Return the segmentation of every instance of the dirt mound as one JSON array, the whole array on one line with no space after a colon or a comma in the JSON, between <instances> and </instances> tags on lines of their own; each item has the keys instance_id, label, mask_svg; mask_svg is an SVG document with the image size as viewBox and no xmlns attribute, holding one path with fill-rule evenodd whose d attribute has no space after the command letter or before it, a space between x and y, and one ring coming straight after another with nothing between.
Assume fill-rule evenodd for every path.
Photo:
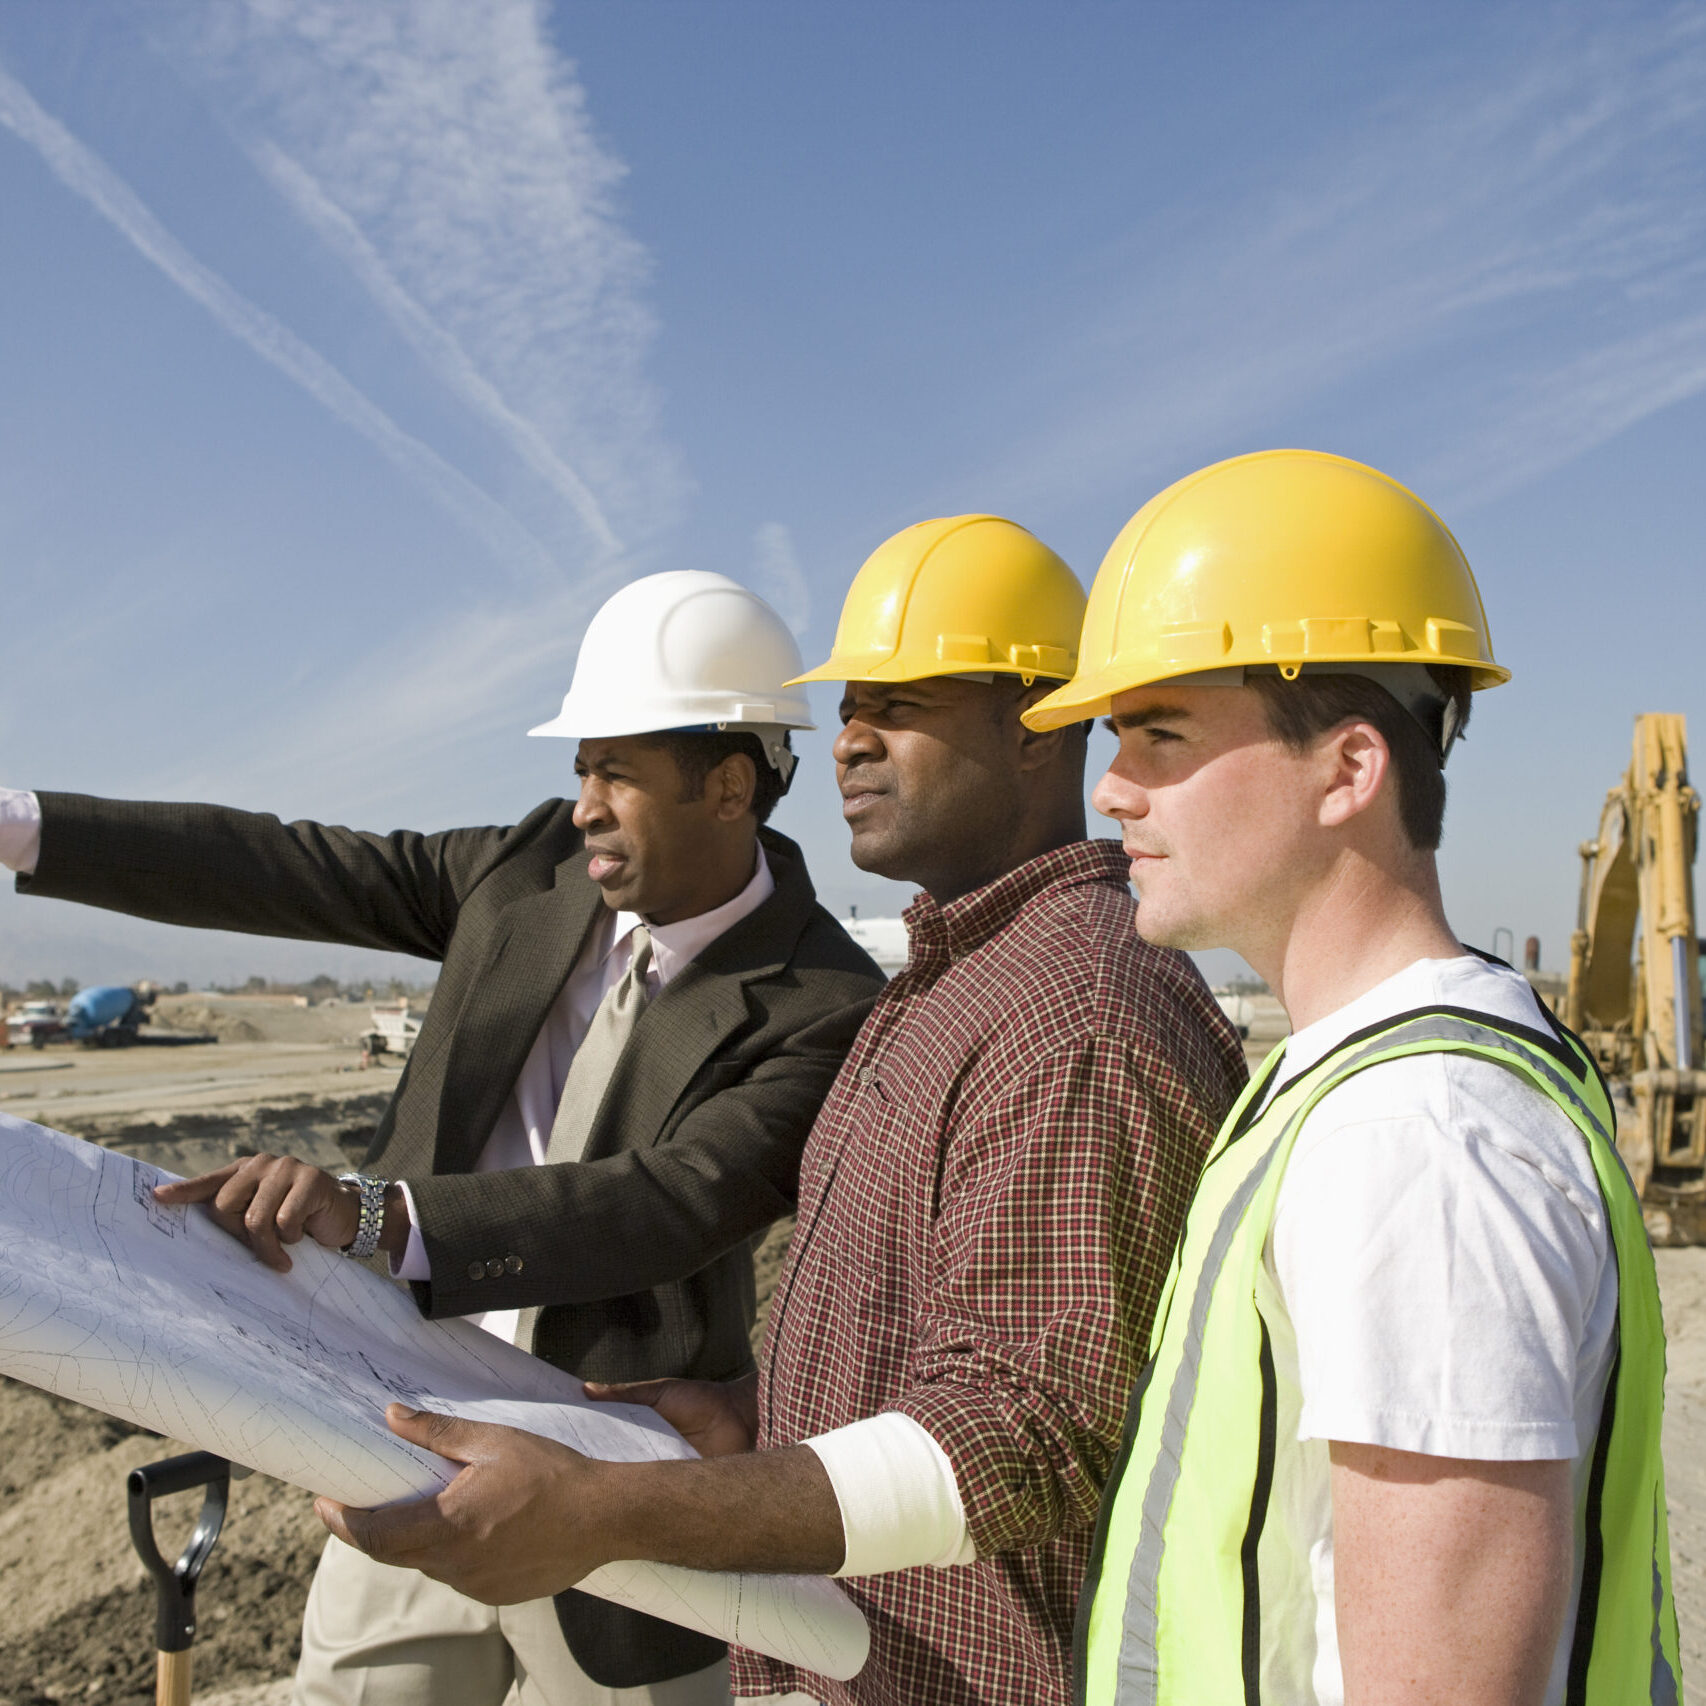
<instances>
[{"instance_id":1,"label":"dirt mound","mask_svg":"<svg viewBox=\"0 0 1706 1706\"><path fill-rule=\"evenodd\" d=\"M19 1383L0 1380L0 1605L0 1702L16 1706L71 1698L142 1703L154 1700L153 1589L129 1543L125 1477L137 1465L174 1455L187 1448ZM195 1658L197 1693L222 1685L259 1684L291 1673L308 1580L324 1537L306 1494L260 1475L233 1483L226 1528L197 1594L201 1623ZM195 1522L199 1493L157 1502L155 1527L162 1549L175 1556Z\"/></svg>"},{"instance_id":2,"label":"dirt mound","mask_svg":"<svg viewBox=\"0 0 1706 1706\"><path fill-rule=\"evenodd\" d=\"M0 1512L11 1506L11 1502L71 1464L90 1456L107 1453L121 1441L142 1433L131 1424L19 1383L0 1378Z\"/></svg>"},{"instance_id":3,"label":"dirt mound","mask_svg":"<svg viewBox=\"0 0 1706 1706\"><path fill-rule=\"evenodd\" d=\"M0 1701L13 1706L41 1706L73 1699L137 1706L153 1706L156 1696L154 1645L154 1592L151 1584L139 1582L78 1603L53 1622L16 1641L0 1644ZM298 1635L314 1553L279 1563L224 1550L215 1553L198 1592L199 1629L193 1657L193 1682L198 1700L210 1689L266 1683L293 1674L299 1650Z\"/></svg>"},{"instance_id":4,"label":"dirt mound","mask_svg":"<svg viewBox=\"0 0 1706 1706\"><path fill-rule=\"evenodd\" d=\"M187 1175L220 1166L230 1159L260 1153L288 1154L334 1168L358 1162L370 1145L390 1097L389 1089L331 1100L307 1098L161 1119L136 1119L95 1114L65 1120L60 1129L141 1158L172 1171Z\"/></svg>"},{"instance_id":5,"label":"dirt mound","mask_svg":"<svg viewBox=\"0 0 1706 1706\"><path fill-rule=\"evenodd\" d=\"M150 1028L166 1031L216 1035L223 1041L291 1043L345 1043L358 1048L361 1035L372 1028L370 1005L333 1003L302 1008L286 1000L221 999L204 995L159 998L152 1011Z\"/></svg>"}]
</instances>

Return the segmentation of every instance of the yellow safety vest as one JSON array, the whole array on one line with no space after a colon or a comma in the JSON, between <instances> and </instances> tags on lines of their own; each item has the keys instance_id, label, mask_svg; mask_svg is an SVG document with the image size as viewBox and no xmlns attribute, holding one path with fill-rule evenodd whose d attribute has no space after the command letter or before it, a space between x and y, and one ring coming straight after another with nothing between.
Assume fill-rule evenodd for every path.
<instances>
[{"instance_id":1,"label":"yellow safety vest","mask_svg":"<svg viewBox=\"0 0 1706 1706\"><path fill-rule=\"evenodd\" d=\"M1615 1119L1603 1080L1578 1041L1469 1010L1434 1007L1390 1019L1353 1036L1262 1104L1284 1051L1275 1052L1229 1115L1206 1166L1157 1313L1150 1358L1131 1399L1124 1447L1105 1493L1078 1619L1075 1683L1079 1706L1252 1706L1263 1698L1264 1671L1295 1669L1296 1616L1264 1615L1259 1559L1274 1466L1276 1397L1268 1328L1256 1304L1256 1282L1287 1159L1300 1129L1320 1097L1352 1075L1385 1061L1420 1053L1455 1052L1486 1059L1518 1073L1568 1115L1587 1141L1607 1214L1619 1285L1616 1344L1586 1488L1582 1584L1570 1655L1567 1706L1675 1706L1682 1696L1660 1448L1665 1349L1656 1275L1636 1196L1614 1147Z\"/></svg>"}]
</instances>

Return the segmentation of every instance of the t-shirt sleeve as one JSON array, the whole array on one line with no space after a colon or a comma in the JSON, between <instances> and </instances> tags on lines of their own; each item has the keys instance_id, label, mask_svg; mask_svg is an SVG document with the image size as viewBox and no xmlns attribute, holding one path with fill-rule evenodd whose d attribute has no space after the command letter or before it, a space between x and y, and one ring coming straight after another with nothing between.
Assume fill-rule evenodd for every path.
<instances>
[{"instance_id":1,"label":"t-shirt sleeve","mask_svg":"<svg viewBox=\"0 0 1706 1706\"><path fill-rule=\"evenodd\" d=\"M1578 1453L1575 1413L1577 1362L1606 1261L1604 1233L1567 1182L1485 1120L1447 1132L1436 1114L1359 1119L1324 1131L1306 1130L1286 1172L1269 1246L1270 1270L1295 1331L1301 1402L1298 1437L1375 1444L1422 1454L1488 1461L1570 1458ZM1539 1117L1568 1121L1542 1103Z\"/></svg>"}]
</instances>

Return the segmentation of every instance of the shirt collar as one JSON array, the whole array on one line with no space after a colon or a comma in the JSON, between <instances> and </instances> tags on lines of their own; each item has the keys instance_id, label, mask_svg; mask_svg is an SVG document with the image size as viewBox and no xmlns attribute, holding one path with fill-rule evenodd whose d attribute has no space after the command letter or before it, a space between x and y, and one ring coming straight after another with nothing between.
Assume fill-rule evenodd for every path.
<instances>
[{"instance_id":1,"label":"shirt collar","mask_svg":"<svg viewBox=\"0 0 1706 1706\"><path fill-rule=\"evenodd\" d=\"M1119 842L1098 839L1077 841L1055 848L983 886L944 905L922 891L902 914L909 934L910 967L932 960L958 960L977 950L1007 927L1022 910L1048 890L1111 880L1125 886L1130 868Z\"/></svg>"},{"instance_id":2,"label":"shirt collar","mask_svg":"<svg viewBox=\"0 0 1706 1706\"><path fill-rule=\"evenodd\" d=\"M757 849L755 873L741 892L725 903L702 914L666 925L647 925L653 945L653 965L658 985L667 984L682 968L737 922L754 912L775 892L775 882L761 844ZM636 913L620 910L615 916L611 940L604 957L625 947L634 929L645 921Z\"/></svg>"}]
</instances>

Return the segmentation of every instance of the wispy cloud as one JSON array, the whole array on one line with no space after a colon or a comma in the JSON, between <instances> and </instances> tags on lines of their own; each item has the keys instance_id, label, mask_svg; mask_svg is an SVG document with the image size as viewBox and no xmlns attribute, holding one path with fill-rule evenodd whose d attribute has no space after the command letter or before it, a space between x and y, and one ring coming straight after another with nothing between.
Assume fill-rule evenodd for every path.
<instances>
[{"instance_id":1,"label":"wispy cloud","mask_svg":"<svg viewBox=\"0 0 1706 1706\"><path fill-rule=\"evenodd\" d=\"M311 779L315 812L346 815L370 826L420 800L422 775L430 770L439 778L432 791L442 811L462 796L492 793L493 753L508 753L517 778L516 795L525 799L528 773L538 771L536 743L522 739L526 727L550 715L566 689L585 622L624 573L615 565L524 603L498 600L459 610L452 619L428 621L380 640L358 665L293 697L287 727L237 731L228 739L201 742L193 765L157 776L156 787L176 797L227 797L239 777L243 803L262 805L298 797Z\"/></svg>"},{"instance_id":2,"label":"wispy cloud","mask_svg":"<svg viewBox=\"0 0 1706 1706\"><path fill-rule=\"evenodd\" d=\"M153 34L163 53L207 93L263 173L353 275L443 383L492 430L571 515L581 537L568 539L571 564L654 542L677 517L687 482L658 425L658 401L644 369L656 328L644 299L649 257L623 224L614 196L625 169L595 134L582 85L549 38L544 7L531 0L289 0L194 0L160 15Z\"/></svg>"},{"instance_id":3,"label":"wispy cloud","mask_svg":"<svg viewBox=\"0 0 1706 1706\"><path fill-rule=\"evenodd\" d=\"M244 729L203 744L194 767L158 779L173 793L217 793L239 774L246 797L260 802L314 777L315 808L371 816L419 795L422 771L481 771L480 752L514 751L518 773L537 766L538 752L501 743L547 713L565 686L585 620L618 582L645 567L678 518L689 484L659 425L659 402L645 370L656 329L644 299L650 260L624 224L614 197L625 167L596 137L583 87L548 35L544 7L528 0L188 0L141 15L155 49L201 94L282 201L354 279L449 396L507 450L514 475L502 499L549 542L551 572L507 589L470 582L464 593L415 610L345 671L317 676L284 725Z\"/></svg>"},{"instance_id":4,"label":"wispy cloud","mask_svg":"<svg viewBox=\"0 0 1706 1706\"><path fill-rule=\"evenodd\" d=\"M1444 503L1476 503L1551 470L1645 416L1706 387L1706 319L1698 312L1706 273L1706 15L1697 8L1607 14L1558 7L1550 28L1478 58L1470 75L1358 114L1351 109L1330 153L1277 167L1240 202L1217 204L1211 221L1172 217L1143 225L1096 260L1113 289L1080 279L1076 288L1103 305L1040 361L1070 407L1004 457L987 482L1017 506L1057 507L1116 489L1138 496L1207 455L1248 448L1327 413L1362 439L1332 448L1422 447L1407 472Z\"/></svg>"},{"instance_id":5,"label":"wispy cloud","mask_svg":"<svg viewBox=\"0 0 1706 1706\"><path fill-rule=\"evenodd\" d=\"M800 566L791 532L786 525L779 522L766 522L757 529L754 540L754 557L747 581L781 616L796 636L803 636L811 621L812 605L810 586Z\"/></svg>"},{"instance_id":6,"label":"wispy cloud","mask_svg":"<svg viewBox=\"0 0 1706 1706\"><path fill-rule=\"evenodd\" d=\"M504 561L525 564L535 576L549 570L549 560L542 546L516 519L424 443L408 434L309 344L199 261L166 229L130 187L91 150L36 102L27 89L0 65L0 124L37 152L57 179L101 214L142 255L231 334L305 390L344 423L363 436Z\"/></svg>"},{"instance_id":7,"label":"wispy cloud","mask_svg":"<svg viewBox=\"0 0 1706 1706\"><path fill-rule=\"evenodd\" d=\"M253 152L257 163L278 190L331 249L340 256L403 335L446 384L508 441L523 462L573 508L598 546L613 553L622 547L597 499L578 472L560 458L537 426L511 408L454 337L445 331L400 284L362 231L314 178L274 144L261 142Z\"/></svg>"}]
</instances>

